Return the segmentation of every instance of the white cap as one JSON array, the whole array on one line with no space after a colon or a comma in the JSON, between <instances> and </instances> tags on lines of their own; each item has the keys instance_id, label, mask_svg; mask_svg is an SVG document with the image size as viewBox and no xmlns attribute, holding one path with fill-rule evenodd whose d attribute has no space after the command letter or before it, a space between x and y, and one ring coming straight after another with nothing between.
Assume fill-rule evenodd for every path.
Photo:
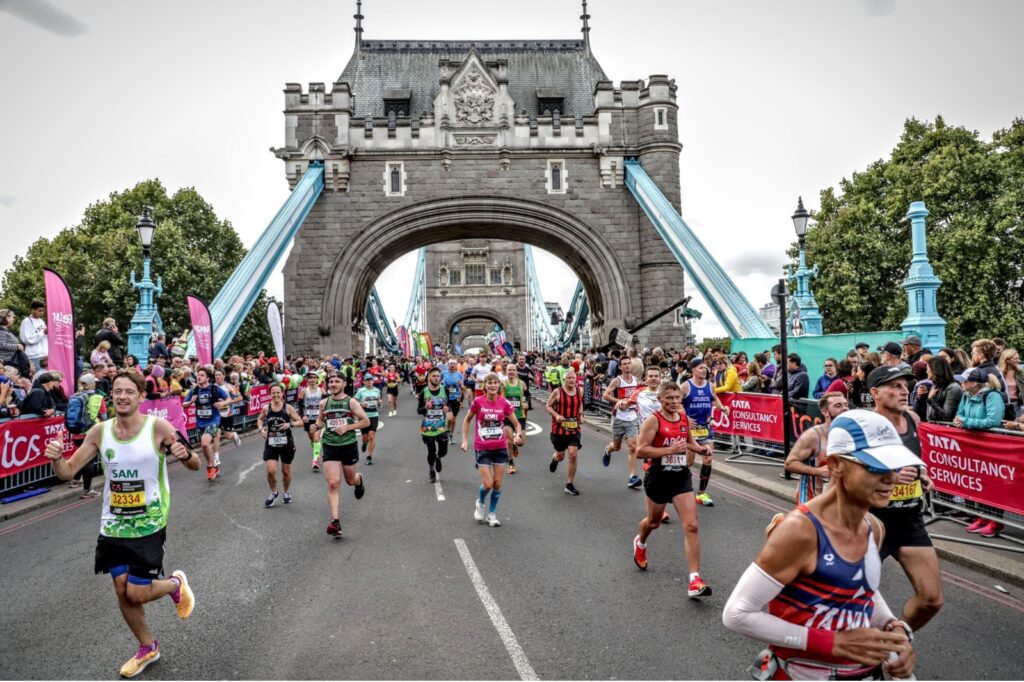
<instances>
[{"instance_id":1,"label":"white cap","mask_svg":"<svg viewBox=\"0 0 1024 682\"><path fill-rule=\"evenodd\" d=\"M852 456L872 468L894 471L906 466L924 466L924 462L905 446L895 428L887 418L872 411L858 409L848 411L832 420L828 435L827 453ZM915 426L909 423L910 429Z\"/></svg>"}]
</instances>

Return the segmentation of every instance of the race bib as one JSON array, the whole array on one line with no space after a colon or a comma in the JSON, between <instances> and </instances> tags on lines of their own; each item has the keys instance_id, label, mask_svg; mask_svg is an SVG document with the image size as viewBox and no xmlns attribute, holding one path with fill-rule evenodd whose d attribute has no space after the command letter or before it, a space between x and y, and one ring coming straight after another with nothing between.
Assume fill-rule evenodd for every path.
<instances>
[{"instance_id":1,"label":"race bib","mask_svg":"<svg viewBox=\"0 0 1024 682\"><path fill-rule=\"evenodd\" d=\"M286 435L271 435L268 439L268 444L272 447L281 447L287 445L288 439Z\"/></svg>"},{"instance_id":2,"label":"race bib","mask_svg":"<svg viewBox=\"0 0 1024 682\"><path fill-rule=\"evenodd\" d=\"M563 429L568 430L576 430L579 428L578 421L574 419L570 420L564 420L561 425Z\"/></svg>"},{"instance_id":3,"label":"race bib","mask_svg":"<svg viewBox=\"0 0 1024 682\"><path fill-rule=\"evenodd\" d=\"M208 419L212 417L212 408L197 408L196 413L198 419Z\"/></svg>"},{"instance_id":4,"label":"race bib","mask_svg":"<svg viewBox=\"0 0 1024 682\"><path fill-rule=\"evenodd\" d=\"M307 417L311 419L316 419L319 414L319 407L307 408L306 413Z\"/></svg>"},{"instance_id":5,"label":"race bib","mask_svg":"<svg viewBox=\"0 0 1024 682\"><path fill-rule=\"evenodd\" d=\"M673 454L662 457L662 463L664 467L685 467L687 466L685 454Z\"/></svg>"},{"instance_id":6,"label":"race bib","mask_svg":"<svg viewBox=\"0 0 1024 682\"><path fill-rule=\"evenodd\" d=\"M145 514L146 508L145 481L110 481L110 510L112 514L119 516L131 516Z\"/></svg>"},{"instance_id":7,"label":"race bib","mask_svg":"<svg viewBox=\"0 0 1024 682\"><path fill-rule=\"evenodd\" d=\"M426 417L429 420L437 420L443 417L444 413L443 409L431 408L427 410Z\"/></svg>"},{"instance_id":8,"label":"race bib","mask_svg":"<svg viewBox=\"0 0 1024 682\"><path fill-rule=\"evenodd\" d=\"M340 428L349 423L346 418L342 417L343 418L328 419L326 422L327 428L332 430Z\"/></svg>"},{"instance_id":9,"label":"race bib","mask_svg":"<svg viewBox=\"0 0 1024 682\"><path fill-rule=\"evenodd\" d=\"M393 388L397 387L397 383L393 382L388 382L387 385L389 388Z\"/></svg>"},{"instance_id":10,"label":"race bib","mask_svg":"<svg viewBox=\"0 0 1024 682\"><path fill-rule=\"evenodd\" d=\"M514 409L518 410L521 406L521 398L508 398L509 402Z\"/></svg>"},{"instance_id":11,"label":"race bib","mask_svg":"<svg viewBox=\"0 0 1024 682\"><path fill-rule=\"evenodd\" d=\"M378 406L377 399L366 399L363 404L364 408L369 411L376 411Z\"/></svg>"},{"instance_id":12,"label":"race bib","mask_svg":"<svg viewBox=\"0 0 1024 682\"><path fill-rule=\"evenodd\" d=\"M922 488L920 479L907 484L899 484L895 486L890 497L890 501L904 501L914 499L922 496Z\"/></svg>"},{"instance_id":13,"label":"race bib","mask_svg":"<svg viewBox=\"0 0 1024 682\"><path fill-rule=\"evenodd\" d=\"M479 426L478 433L482 440L497 440L503 438L503 427L499 424L487 424Z\"/></svg>"},{"instance_id":14,"label":"race bib","mask_svg":"<svg viewBox=\"0 0 1024 682\"><path fill-rule=\"evenodd\" d=\"M695 439L699 440L708 438L710 435L710 430L708 426L695 426L692 430Z\"/></svg>"}]
</instances>

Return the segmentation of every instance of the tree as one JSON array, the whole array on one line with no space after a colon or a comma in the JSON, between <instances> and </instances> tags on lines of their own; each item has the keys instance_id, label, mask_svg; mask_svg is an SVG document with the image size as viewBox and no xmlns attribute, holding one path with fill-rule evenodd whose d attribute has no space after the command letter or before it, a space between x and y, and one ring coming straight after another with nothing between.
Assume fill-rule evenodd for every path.
<instances>
[{"instance_id":1,"label":"tree","mask_svg":"<svg viewBox=\"0 0 1024 682\"><path fill-rule=\"evenodd\" d=\"M80 224L63 229L53 239L41 238L30 246L25 256L16 256L0 283L0 306L12 308L20 317L27 313L30 300L44 297L42 267L54 269L66 279L74 300L76 321L86 325L88 341L106 317L114 317L123 333L127 330L139 296L129 281L129 272L136 268L141 275L142 249L135 226L144 206L152 206L157 227L153 244L153 271L162 277L164 292L157 300L166 332L171 338L190 325L186 297L190 293L211 301L247 251L229 221L219 219L210 205L192 188L183 188L170 197L159 180L147 180L88 207ZM268 299L263 291L231 344L229 353L271 350L272 342L264 314Z\"/></svg>"},{"instance_id":2,"label":"tree","mask_svg":"<svg viewBox=\"0 0 1024 682\"><path fill-rule=\"evenodd\" d=\"M928 209L927 232L929 258L942 283L938 293L938 310L947 322L947 341L954 345L968 345L975 338L1001 336L1019 345L1024 342L1024 232L1020 229L1024 213L1024 119L1015 119L1010 127L995 133L990 143L979 138L978 132L948 125L938 116L933 123L907 119L902 136L888 160L879 160L821 193L821 208L806 238L809 262L817 263L822 271L812 287L828 333L898 329L907 312L906 294L900 286L908 270L912 250L910 227L904 220L911 201L924 201ZM796 247L789 251L795 263Z\"/></svg>"}]
</instances>

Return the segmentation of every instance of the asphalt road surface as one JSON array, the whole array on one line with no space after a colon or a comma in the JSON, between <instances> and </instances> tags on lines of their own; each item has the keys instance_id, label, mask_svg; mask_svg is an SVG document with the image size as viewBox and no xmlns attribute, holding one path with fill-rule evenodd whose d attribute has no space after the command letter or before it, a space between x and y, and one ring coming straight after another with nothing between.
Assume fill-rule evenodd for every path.
<instances>
[{"instance_id":1,"label":"asphalt road surface","mask_svg":"<svg viewBox=\"0 0 1024 682\"><path fill-rule=\"evenodd\" d=\"M500 529L477 524L471 515L479 480L471 456L455 448L445 460L439 487L428 483L425 454L408 394L404 394L400 417L384 420L374 466L361 465L368 491L359 502L343 484L341 514L344 540L327 537L326 485L321 474L310 471L310 447L299 433L292 505L263 508L267 489L257 437L224 448L222 476L212 483L176 464L170 468L172 503L164 568L186 570L198 601L191 619L179 622L169 598L146 606L163 657L143 674L144 678L259 679L743 679L761 645L726 631L719 620L730 590L760 548L766 521L785 504L712 476L713 508L700 510L703 563L700 571L715 593L697 602L686 597L688 578L678 520L655 531L649 543L650 570L641 574L631 560L631 542L643 510L643 491L626 489L625 456L618 453L607 470L599 463L604 434L586 429L575 498L563 493L564 469L549 474L548 420L530 419L544 429L523 447L518 474L507 477L499 509ZM118 612L109 577L93 575L93 555L98 528L99 500L74 501L0 524L0 569L4 590L0 618L0 678L111 679L137 646ZM1024 602L995 590L990 578L944 564L945 609L917 638L918 679L1019 679L1024 668ZM898 565L885 564L882 591L896 610L909 595L909 586Z\"/></svg>"}]
</instances>

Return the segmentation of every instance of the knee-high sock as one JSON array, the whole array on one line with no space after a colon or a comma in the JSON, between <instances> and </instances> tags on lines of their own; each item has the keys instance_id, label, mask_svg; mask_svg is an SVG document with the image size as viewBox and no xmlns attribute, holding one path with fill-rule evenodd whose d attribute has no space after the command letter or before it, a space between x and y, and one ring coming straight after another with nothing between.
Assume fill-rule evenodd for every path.
<instances>
[{"instance_id":1,"label":"knee-high sock","mask_svg":"<svg viewBox=\"0 0 1024 682\"><path fill-rule=\"evenodd\" d=\"M497 506L501 496L501 491L496 489L491 491L489 510L490 513L495 513Z\"/></svg>"},{"instance_id":2,"label":"knee-high sock","mask_svg":"<svg viewBox=\"0 0 1024 682\"><path fill-rule=\"evenodd\" d=\"M319 458L321 451L322 443L318 441L314 441L312 446L313 452L315 458Z\"/></svg>"},{"instance_id":3,"label":"knee-high sock","mask_svg":"<svg viewBox=\"0 0 1024 682\"><path fill-rule=\"evenodd\" d=\"M711 464L702 464L699 475L700 477L699 492L703 493L706 490L712 469Z\"/></svg>"},{"instance_id":4,"label":"knee-high sock","mask_svg":"<svg viewBox=\"0 0 1024 682\"><path fill-rule=\"evenodd\" d=\"M478 495L478 499L481 506L485 501L489 490L482 485L480 485Z\"/></svg>"}]
</instances>

